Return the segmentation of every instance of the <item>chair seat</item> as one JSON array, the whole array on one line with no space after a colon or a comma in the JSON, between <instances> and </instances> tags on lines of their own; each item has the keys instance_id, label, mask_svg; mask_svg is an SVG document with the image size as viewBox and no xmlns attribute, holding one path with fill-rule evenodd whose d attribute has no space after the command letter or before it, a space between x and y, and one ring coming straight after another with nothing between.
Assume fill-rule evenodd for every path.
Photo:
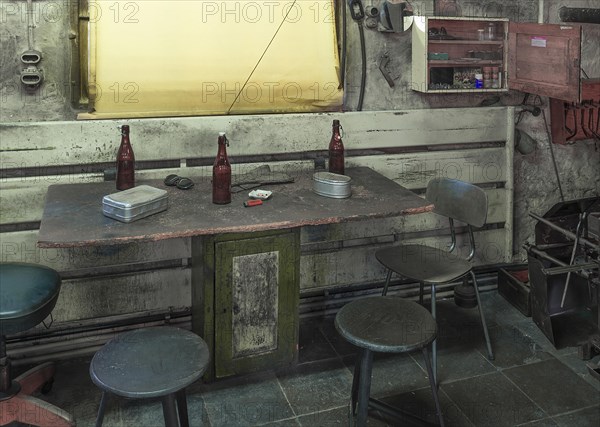
<instances>
[{"instance_id":1,"label":"chair seat","mask_svg":"<svg viewBox=\"0 0 600 427\"><path fill-rule=\"evenodd\" d=\"M472 266L468 261L449 252L432 247L423 245L400 245L387 248L377 251L375 255L378 261L391 270L402 276L421 282L432 283L446 283L457 279L465 275L471 270Z\"/></svg>"},{"instance_id":2,"label":"chair seat","mask_svg":"<svg viewBox=\"0 0 600 427\"><path fill-rule=\"evenodd\" d=\"M349 342L357 346L378 352L407 352L425 347L433 341L437 334L437 326L433 317L426 309L415 302L395 297L383 297L379 296L359 299L344 306L337 314L335 320L336 329Z\"/></svg>"},{"instance_id":3,"label":"chair seat","mask_svg":"<svg viewBox=\"0 0 600 427\"><path fill-rule=\"evenodd\" d=\"M55 305L60 290L61 278L55 270L42 266L23 263L0 263L0 335L8 335L24 331L37 325L50 314Z\"/></svg>"},{"instance_id":4,"label":"chair seat","mask_svg":"<svg viewBox=\"0 0 600 427\"><path fill-rule=\"evenodd\" d=\"M146 398L166 396L183 389L200 378L208 367L209 359L209 351L205 342L197 335L189 331L166 326L135 330L122 334L111 340L94 355L90 367L90 374L93 381L100 388L120 396L131 398Z\"/></svg>"}]
</instances>

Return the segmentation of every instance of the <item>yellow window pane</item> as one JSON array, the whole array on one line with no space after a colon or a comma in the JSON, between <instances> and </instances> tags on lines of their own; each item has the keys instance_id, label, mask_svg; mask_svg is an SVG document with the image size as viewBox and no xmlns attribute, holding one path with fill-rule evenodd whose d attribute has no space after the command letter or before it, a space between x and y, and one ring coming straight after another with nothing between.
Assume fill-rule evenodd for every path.
<instances>
[{"instance_id":1,"label":"yellow window pane","mask_svg":"<svg viewBox=\"0 0 600 427\"><path fill-rule=\"evenodd\" d=\"M335 29L333 0L260 1L150 0L122 1L90 0L89 76L88 88L96 117L127 117L321 111L335 110L342 105L342 90L339 86L339 62Z\"/></svg>"}]
</instances>

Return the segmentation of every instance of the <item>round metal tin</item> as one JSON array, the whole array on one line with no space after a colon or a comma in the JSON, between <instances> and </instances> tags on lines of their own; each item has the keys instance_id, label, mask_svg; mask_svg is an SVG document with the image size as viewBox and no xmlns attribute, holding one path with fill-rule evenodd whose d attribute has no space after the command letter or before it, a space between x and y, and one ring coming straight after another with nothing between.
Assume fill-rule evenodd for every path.
<instances>
[{"instance_id":1,"label":"round metal tin","mask_svg":"<svg viewBox=\"0 0 600 427\"><path fill-rule=\"evenodd\" d=\"M336 198L347 198L351 196L351 179L349 176L337 174L329 172L318 172L313 175L313 191L317 194L325 197Z\"/></svg>"}]
</instances>

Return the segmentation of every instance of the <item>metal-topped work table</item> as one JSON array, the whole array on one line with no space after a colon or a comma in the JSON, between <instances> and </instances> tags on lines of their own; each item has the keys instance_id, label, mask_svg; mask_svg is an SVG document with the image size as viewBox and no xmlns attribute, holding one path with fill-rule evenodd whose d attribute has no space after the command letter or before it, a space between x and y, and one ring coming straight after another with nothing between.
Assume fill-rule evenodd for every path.
<instances>
[{"instance_id":1,"label":"metal-topped work table","mask_svg":"<svg viewBox=\"0 0 600 427\"><path fill-rule=\"evenodd\" d=\"M102 246L188 237L192 238L192 314L193 330L203 337L214 356L215 363L208 375L225 376L292 362L297 354L300 243L299 227L417 214L431 211L432 207L427 201L369 168L349 168L345 173L352 178L352 197L345 199L333 199L320 196L312 192L312 170L294 176L294 182L269 187L275 195L261 206L245 208L242 203L248 199L247 190L233 194L231 205L213 205L210 179L202 180L189 190L166 187L160 179L136 182L168 190L169 206L166 211L129 223L122 223L104 216L102 212L102 197L115 192L114 182L56 185L49 186L37 244L45 248Z\"/></svg>"}]
</instances>

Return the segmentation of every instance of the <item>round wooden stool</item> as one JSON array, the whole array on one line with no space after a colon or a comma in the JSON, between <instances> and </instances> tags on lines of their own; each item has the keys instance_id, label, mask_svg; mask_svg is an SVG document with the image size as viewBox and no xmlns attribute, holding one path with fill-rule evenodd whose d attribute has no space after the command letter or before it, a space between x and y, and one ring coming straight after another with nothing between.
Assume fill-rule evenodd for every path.
<instances>
[{"instance_id":1,"label":"round wooden stool","mask_svg":"<svg viewBox=\"0 0 600 427\"><path fill-rule=\"evenodd\" d=\"M103 391L96 423L97 427L101 427L109 393L128 398L140 399L151 398L161 398L166 427L189 427L185 388L200 378L208 367L210 357L207 345L200 337L189 331L166 326L135 330L122 334L110 341L95 354L90 365L90 374L93 382Z\"/></svg>"},{"instance_id":2,"label":"round wooden stool","mask_svg":"<svg viewBox=\"0 0 600 427\"><path fill-rule=\"evenodd\" d=\"M344 306L337 314L335 320L336 329L347 341L363 349L355 367L352 388L352 415L356 417L356 425L366 426L369 405L392 416L417 421L416 417L393 408L386 404L370 397L373 352L399 353L415 351L420 349L423 353L440 425L444 426L436 385L434 380L427 346L433 342L437 334L437 325L430 312L415 302L395 297L378 296L356 300ZM358 403L358 412L355 411Z\"/></svg>"}]
</instances>

